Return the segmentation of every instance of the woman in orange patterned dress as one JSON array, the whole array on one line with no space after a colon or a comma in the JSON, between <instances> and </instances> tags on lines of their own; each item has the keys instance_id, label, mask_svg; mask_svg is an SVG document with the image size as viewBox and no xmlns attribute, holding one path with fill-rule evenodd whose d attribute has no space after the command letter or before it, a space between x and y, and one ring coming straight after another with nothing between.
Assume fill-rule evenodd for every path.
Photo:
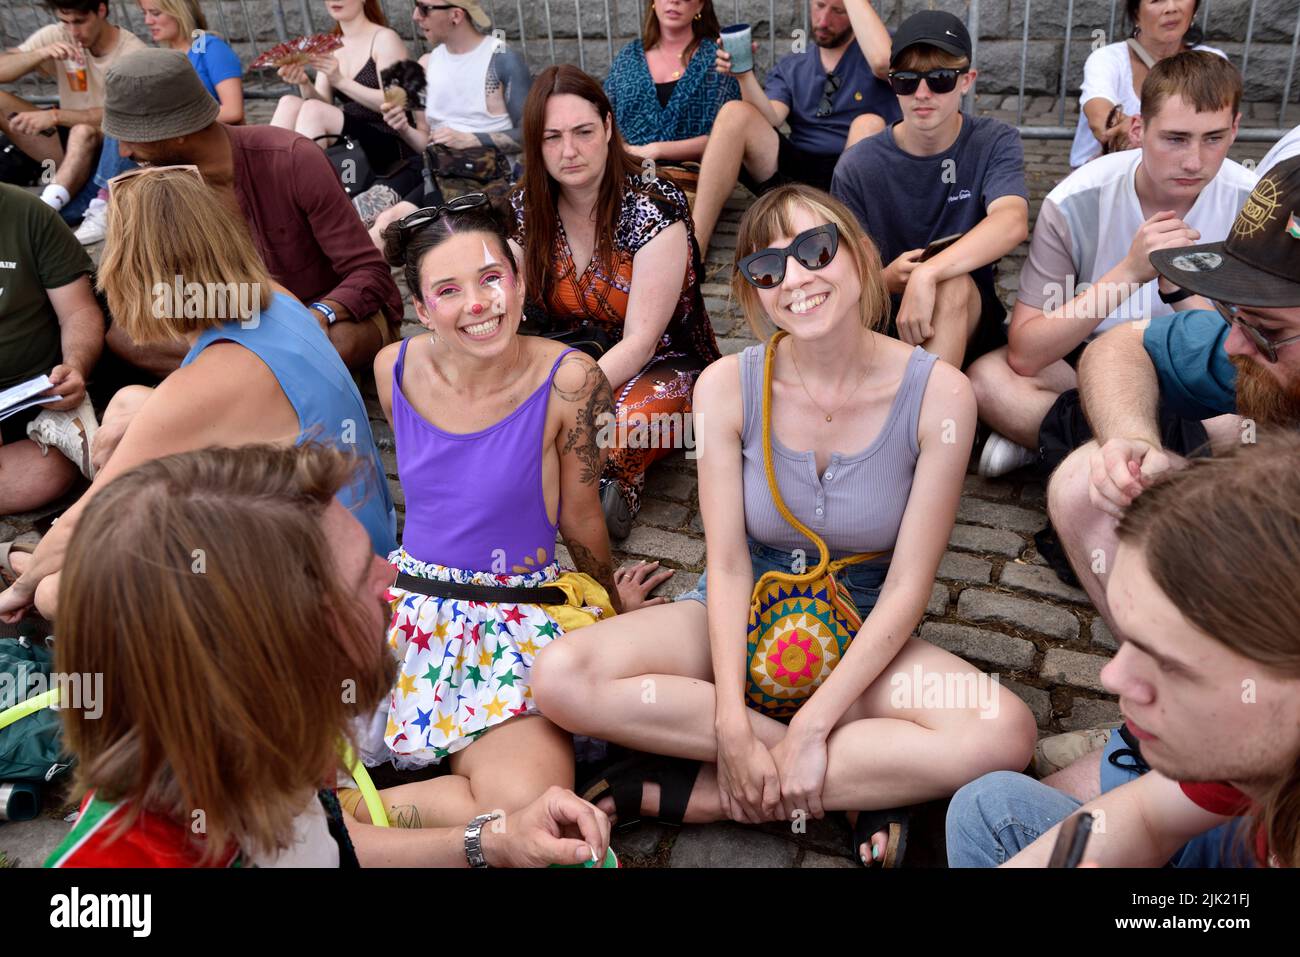
<instances>
[{"instance_id":1,"label":"woman in orange patterned dress","mask_svg":"<svg viewBox=\"0 0 1300 957\"><path fill-rule=\"evenodd\" d=\"M601 498L612 537L624 538L639 507L647 467L673 449L691 446L690 402L694 384L704 367L720 356L699 288L701 265L686 197L676 185L655 176L651 160L640 168L629 155L615 125L611 105L598 83L574 66L562 65L546 69L534 82L524 110L525 170L522 184L511 197L518 243L523 247L530 320L545 334L598 342L599 362L615 393L615 421L606 427L610 456L602 476Z\"/></svg>"}]
</instances>

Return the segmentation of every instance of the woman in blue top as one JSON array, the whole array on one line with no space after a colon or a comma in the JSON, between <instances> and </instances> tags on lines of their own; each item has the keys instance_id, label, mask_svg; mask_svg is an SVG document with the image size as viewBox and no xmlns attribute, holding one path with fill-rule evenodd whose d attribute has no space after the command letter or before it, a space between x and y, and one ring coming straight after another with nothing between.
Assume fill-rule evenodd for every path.
<instances>
[{"instance_id":1,"label":"woman in blue top","mask_svg":"<svg viewBox=\"0 0 1300 957\"><path fill-rule=\"evenodd\" d=\"M735 77L719 75L714 68L720 26L711 0L652 0L647 6L641 37L628 43L615 58L604 87L614 109L617 126L629 145L629 151L639 158L668 163L699 162L718 109L727 101L741 98Z\"/></svg>"},{"instance_id":2,"label":"woman in blue top","mask_svg":"<svg viewBox=\"0 0 1300 957\"><path fill-rule=\"evenodd\" d=\"M138 0L154 44L186 53L208 92L220 105L217 121L238 125L244 121L244 98L242 86L242 67L238 56L222 38L207 31L207 22L198 0ZM105 136L93 182L101 189L98 196L91 202L75 235L87 246L104 239L108 181L113 177L136 166L133 161L120 156L116 138Z\"/></svg>"},{"instance_id":3,"label":"woman in blue top","mask_svg":"<svg viewBox=\"0 0 1300 957\"><path fill-rule=\"evenodd\" d=\"M32 605L47 618L55 618L59 575L67 542L88 500L117 475L145 461L198 448L266 443L291 446L312 438L350 452L362 460L357 481L337 496L368 532L374 552L384 556L396 547L396 513L363 401L349 373L314 315L274 282L255 251L239 212L228 208L191 167L147 167L113 181L108 219L112 237L100 266L99 282L115 321L137 343L182 339L191 347L181 367L154 389L133 386L119 391L110 403L91 449L97 475L85 495L62 516L30 556L17 556L19 579L0 596L0 620L13 621ZM192 543L192 565L176 572L203 574L207 559L202 542Z\"/></svg>"}]
</instances>

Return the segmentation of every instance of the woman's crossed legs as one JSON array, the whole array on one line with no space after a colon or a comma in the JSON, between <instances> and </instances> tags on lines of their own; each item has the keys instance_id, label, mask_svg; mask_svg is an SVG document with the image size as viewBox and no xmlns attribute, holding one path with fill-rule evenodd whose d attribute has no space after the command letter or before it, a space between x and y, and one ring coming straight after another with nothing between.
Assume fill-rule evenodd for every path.
<instances>
[{"instance_id":1,"label":"woman's crossed legs","mask_svg":"<svg viewBox=\"0 0 1300 957\"><path fill-rule=\"evenodd\" d=\"M827 767L821 800L826 810L856 811L892 808L947 796L968 782L992 770L1022 770L1031 756L1036 730L1032 715L1019 699L957 657L914 636L841 719L827 739ZM714 729L715 696L705 605L695 601L681 601L592 625L547 646L534 664L532 691L544 715L569 731L606 739L633 749L704 761L683 819L696 824L724 819L716 770L718 744ZM754 735L771 750L789 730L785 724L750 709L748 715ZM984 691L974 703L967 691L948 700L914 686L919 675L926 685ZM646 784L642 814L657 813L657 787ZM884 844L885 832L877 832L872 842Z\"/></svg>"}]
</instances>

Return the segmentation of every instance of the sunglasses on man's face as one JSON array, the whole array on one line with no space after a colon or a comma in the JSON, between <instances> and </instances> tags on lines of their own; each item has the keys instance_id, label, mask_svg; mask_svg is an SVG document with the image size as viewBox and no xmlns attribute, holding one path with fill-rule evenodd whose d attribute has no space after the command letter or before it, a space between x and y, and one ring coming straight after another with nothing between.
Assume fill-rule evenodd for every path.
<instances>
[{"instance_id":1,"label":"sunglasses on man's face","mask_svg":"<svg viewBox=\"0 0 1300 957\"><path fill-rule=\"evenodd\" d=\"M409 214L397 222L399 233L403 235L432 223L448 212L456 212L488 206L490 201L486 194L480 192L464 194L441 206L421 208Z\"/></svg>"},{"instance_id":2,"label":"sunglasses on man's face","mask_svg":"<svg viewBox=\"0 0 1300 957\"><path fill-rule=\"evenodd\" d=\"M781 284L785 276L787 258L792 256L806 269L815 271L824 268L834 259L838 246L838 229L832 222L807 230L797 235L791 244L783 248L767 248L747 255L739 261L738 267L744 279L756 288L771 289Z\"/></svg>"},{"instance_id":3,"label":"sunglasses on man's face","mask_svg":"<svg viewBox=\"0 0 1300 957\"><path fill-rule=\"evenodd\" d=\"M923 78L932 94L946 94L952 92L956 87L960 76L968 71L963 69L939 68L923 72L913 71L890 71L889 81L894 94L901 96L913 96L917 91Z\"/></svg>"},{"instance_id":4,"label":"sunglasses on man's face","mask_svg":"<svg viewBox=\"0 0 1300 957\"><path fill-rule=\"evenodd\" d=\"M1251 341L1259 352L1272 364L1278 362L1277 349L1300 342L1300 335L1274 340L1267 337L1259 328L1244 321L1237 306L1215 300L1211 300L1223 319L1231 325L1240 328Z\"/></svg>"},{"instance_id":5,"label":"sunglasses on man's face","mask_svg":"<svg viewBox=\"0 0 1300 957\"><path fill-rule=\"evenodd\" d=\"M457 8L453 5L443 4L426 4L415 2L414 8L418 16L422 18L437 10L449 10Z\"/></svg>"}]
</instances>

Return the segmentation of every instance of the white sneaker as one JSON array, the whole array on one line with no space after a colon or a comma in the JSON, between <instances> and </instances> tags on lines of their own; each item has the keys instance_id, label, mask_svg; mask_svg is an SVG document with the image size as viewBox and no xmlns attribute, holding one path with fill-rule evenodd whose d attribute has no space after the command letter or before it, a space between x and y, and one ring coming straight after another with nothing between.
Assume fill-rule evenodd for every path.
<instances>
[{"instance_id":1,"label":"white sneaker","mask_svg":"<svg viewBox=\"0 0 1300 957\"><path fill-rule=\"evenodd\" d=\"M98 423L88 394L74 412L43 410L27 426L27 436L40 447L43 454L52 446L76 464L85 477L93 480L95 471L91 462L91 447Z\"/></svg>"},{"instance_id":2,"label":"white sneaker","mask_svg":"<svg viewBox=\"0 0 1300 957\"><path fill-rule=\"evenodd\" d=\"M982 477L989 478L999 477L1031 464L1037 459L1037 453L1028 449L993 431L987 440L983 448L977 473Z\"/></svg>"},{"instance_id":3,"label":"white sneaker","mask_svg":"<svg viewBox=\"0 0 1300 957\"><path fill-rule=\"evenodd\" d=\"M91 245L103 241L106 236L106 225L107 203L97 197L90 202L80 225L75 232L76 237L82 245Z\"/></svg>"}]
</instances>

